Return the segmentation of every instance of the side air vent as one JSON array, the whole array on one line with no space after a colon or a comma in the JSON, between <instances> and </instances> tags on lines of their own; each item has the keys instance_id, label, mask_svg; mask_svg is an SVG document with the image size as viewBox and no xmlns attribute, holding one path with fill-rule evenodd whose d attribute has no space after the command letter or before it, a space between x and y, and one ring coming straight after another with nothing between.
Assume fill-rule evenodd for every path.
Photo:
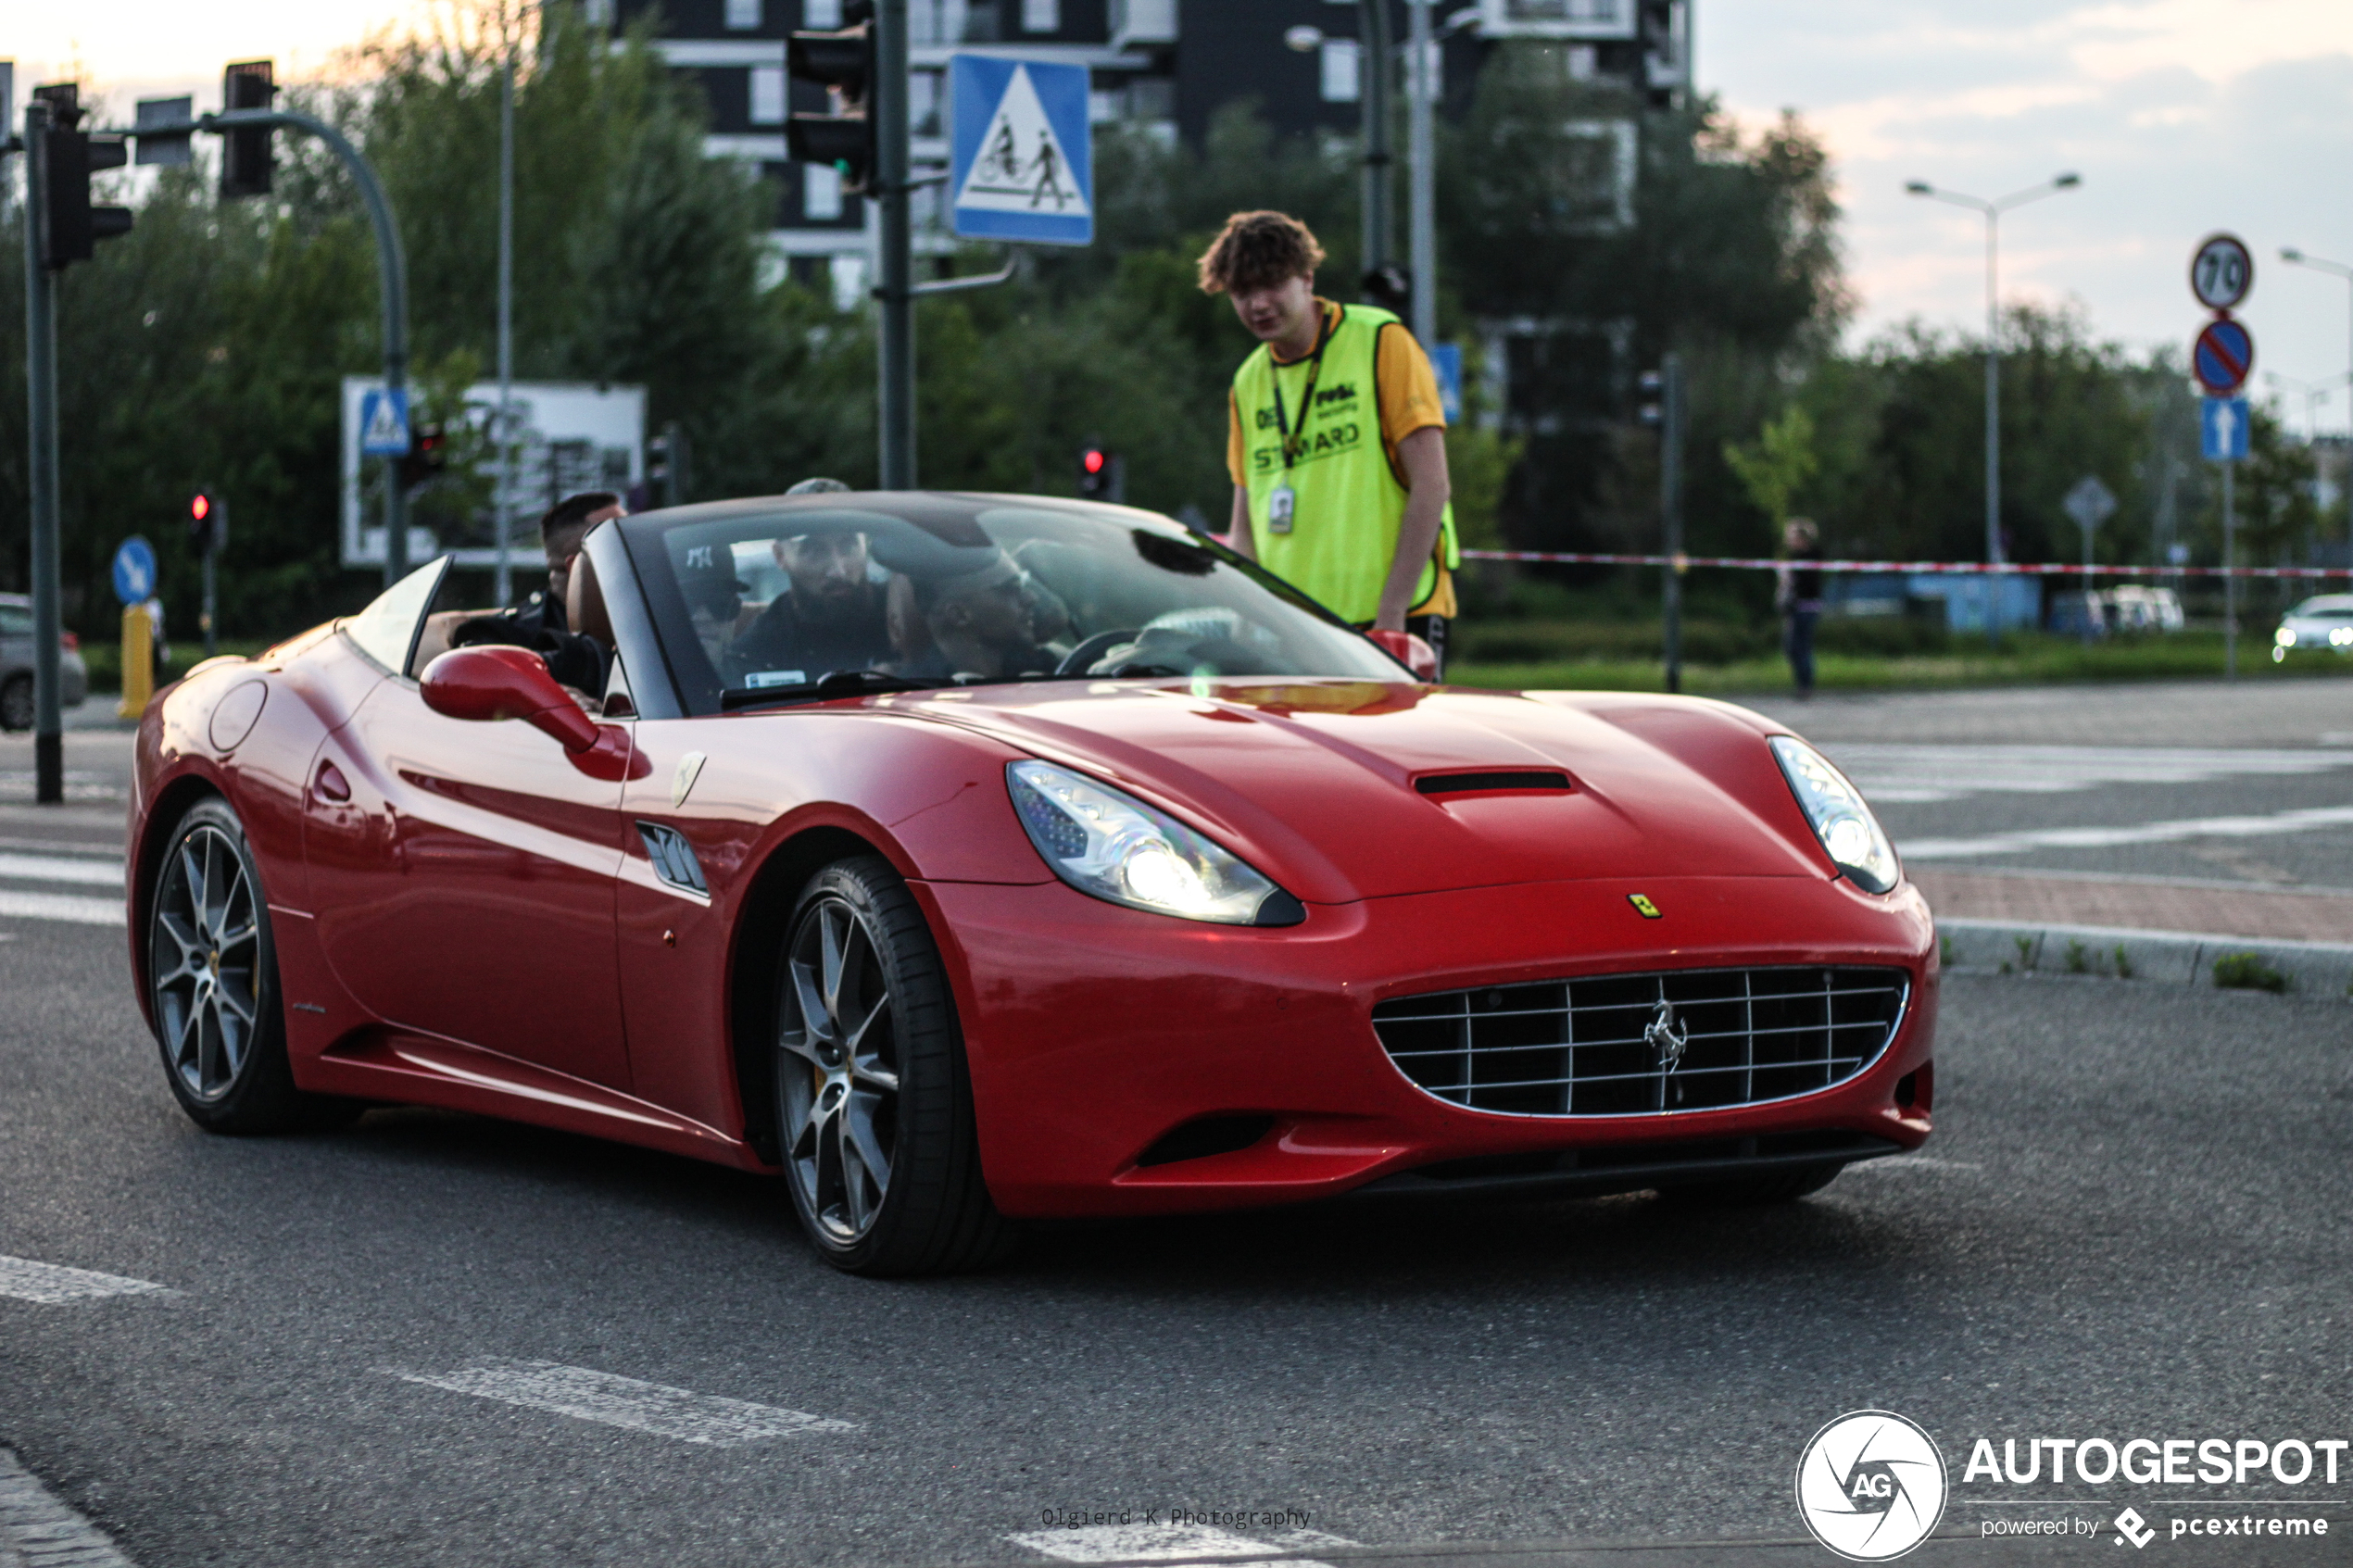
<instances>
[{"instance_id":1,"label":"side air vent","mask_svg":"<svg viewBox=\"0 0 2353 1568\"><path fill-rule=\"evenodd\" d=\"M698 859L686 838L670 826L640 821L636 825L645 844L656 876L665 884L699 897L708 897L708 888Z\"/></svg>"},{"instance_id":2,"label":"side air vent","mask_svg":"<svg viewBox=\"0 0 2353 1568\"><path fill-rule=\"evenodd\" d=\"M1227 1114L1198 1118L1169 1132L1137 1158L1137 1166L1148 1168L1242 1150L1255 1145L1273 1127L1274 1118L1261 1114Z\"/></svg>"},{"instance_id":3,"label":"side air vent","mask_svg":"<svg viewBox=\"0 0 2353 1568\"><path fill-rule=\"evenodd\" d=\"M1418 794L1432 795L1489 791L1567 792L1573 788L1566 773L1554 771L1484 771L1422 776L1414 784Z\"/></svg>"}]
</instances>

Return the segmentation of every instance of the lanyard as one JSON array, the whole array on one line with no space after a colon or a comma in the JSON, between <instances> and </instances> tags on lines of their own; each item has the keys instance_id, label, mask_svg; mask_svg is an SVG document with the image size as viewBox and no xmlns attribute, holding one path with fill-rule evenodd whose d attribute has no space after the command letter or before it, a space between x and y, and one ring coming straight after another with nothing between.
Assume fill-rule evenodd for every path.
<instances>
[{"instance_id":1,"label":"lanyard","mask_svg":"<svg viewBox=\"0 0 2353 1568\"><path fill-rule=\"evenodd\" d=\"M1320 377L1322 357L1337 322L1328 319L1320 323L1318 339L1310 362L1310 370L1302 394L1302 415L1298 433L1294 434L1289 423L1279 386L1279 371L1283 367L1273 364L1270 349L1270 382L1273 387L1279 434L1282 438L1283 467L1287 472L1291 467L1298 452L1303 445L1304 431L1312 410L1315 390Z\"/></svg>"}]
</instances>

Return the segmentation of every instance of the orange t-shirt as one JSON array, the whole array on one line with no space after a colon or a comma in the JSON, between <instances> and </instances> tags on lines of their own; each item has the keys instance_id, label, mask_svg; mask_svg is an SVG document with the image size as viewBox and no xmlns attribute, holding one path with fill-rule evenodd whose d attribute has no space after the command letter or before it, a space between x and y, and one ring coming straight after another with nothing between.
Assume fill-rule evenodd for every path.
<instances>
[{"instance_id":1,"label":"orange t-shirt","mask_svg":"<svg viewBox=\"0 0 2353 1568\"><path fill-rule=\"evenodd\" d=\"M1383 323L1377 340L1375 376L1383 450L1400 487L1409 487L1397 451L1403 438L1423 428L1446 425L1442 400L1428 357L1403 322ZM1228 469L1236 486L1248 484L1242 428L1229 387ZM1336 323L1339 306L1319 297L1327 334ZM1299 363L1277 358L1278 366Z\"/></svg>"}]
</instances>

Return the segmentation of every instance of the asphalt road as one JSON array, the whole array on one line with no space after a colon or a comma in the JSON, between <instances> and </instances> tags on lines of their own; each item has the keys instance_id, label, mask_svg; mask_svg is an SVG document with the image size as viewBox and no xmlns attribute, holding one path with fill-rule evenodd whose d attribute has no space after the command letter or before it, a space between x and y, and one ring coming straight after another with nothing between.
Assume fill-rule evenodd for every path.
<instances>
[{"instance_id":1,"label":"asphalt road","mask_svg":"<svg viewBox=\"0 0 2353 1568\"><path fill-rule=\"evenodd\" d=\"M1948 983L1938 1081L1940 1132L1926 1154L1850 1173L1816 1199L1765 1213L1693 1212L1647 1198L1394 1214L1337 1210L1060 1230L995 1273L909 1286L840 1278L799 1240L774 1184L686 1161L461 1116L387 1110L339 1134L254 1141L208 1137L180 1117L128 993L118 931L24 920L0 923L0 1254L169 1287L50 1303L0 1297L0 1441L141 1564L952 1563L1144 1555L1045 1526L1046 1510L1255 1509L1302 1516L1185 1540L1302 1547L1457 1542L1784 1540L1798 1535L1790 1476L1806 1436L1845 1410L1878 1405L1918 1420L1942 1443L1957 1481L1947 1532L2053 1512L2015 1503L2065 1498L2104 1521L2128 1502L2162 1527L2168 1499L2223 1497L2257 1514L2282 1498L2334 1499L2335 1537L2200 1553L2172 1542L2167 1562L2346 1562L2353 1518L2353 1461L2336 1488L1959 1486L1974 1437L2351 1437L2353 1045L2344 1003L2076 980L1958 976ZM654 1422L714 1442L610 1424L631 1389L597 1374L685 1389ZM1829 1562L1817 1548L1754 1548L1556 1561ZM2072 1549L1979 1551L1973 1539L1931 1543L1931 1558L1992 1562L2115 1551L2105 1534ZM551 1378L593 1416L545 1410ZM534 1386L538 1405L485 1396Z\"/></svg>"}]
</instances>

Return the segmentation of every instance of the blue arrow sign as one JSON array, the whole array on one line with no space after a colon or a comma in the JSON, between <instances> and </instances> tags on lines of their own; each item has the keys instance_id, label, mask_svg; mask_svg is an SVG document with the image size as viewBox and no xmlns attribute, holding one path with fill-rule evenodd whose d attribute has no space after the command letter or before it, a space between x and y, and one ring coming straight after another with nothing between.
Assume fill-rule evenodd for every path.
<instances>
[{"instance_id":1,"label":"blue arrow sign","mask_svg":"<svg viewBox=\"0 0 2353 1568\"><path fill-rule=\"evenodd\" d=\"M950 185L953 232L962 237L1062 245L1088 245L1093 238L1093 192L1088 70L1086 67L1038 60L961 54L951 56L950 72L953 131Z\"/></svg>"},{"instance_id":2,"label":"blue arrow sign","mask_svg":"<svg viewBox=\"0 0 2353 1568\"><path fill-rule=\"evenodd\" d=\"M367 456L404 456L411 449L409 401L406 388L396 392L375 387L362 394L360 426L361 452Z\"/></svg>"},{"instance_id":3,"label":"blue arrow sign","mask_svg":"<svg viewBox=\"0 0 2353 1568\"><path fill-rule=\"evenodd\" d=\"M112 564L112 583L119 599L126 608L145 602L154 596L157 580L157 560L151 546L143 536L133 535L123 541L115 555Z\"/></svg>"},{"instance_id":4,"label":"blue arrow sign","mask_svg":"<svg viewBox=\"0 0 2353 1568\"><path fill-rule=\"evenodd\" d=\"M2244 460L2248 453L2249 405L2245 397L2210 397L2203 400L2201 420L2203 457L2210 460L2229 462Z\"/></svg>"}]
</instances>

